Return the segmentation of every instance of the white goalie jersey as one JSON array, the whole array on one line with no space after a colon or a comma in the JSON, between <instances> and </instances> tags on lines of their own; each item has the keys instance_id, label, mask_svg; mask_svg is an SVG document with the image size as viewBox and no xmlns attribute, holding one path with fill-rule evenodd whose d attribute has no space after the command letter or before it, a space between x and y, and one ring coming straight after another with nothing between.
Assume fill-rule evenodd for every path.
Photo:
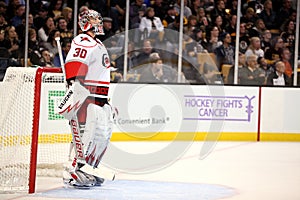
<instances>
[{"instance_id":1,"label":"white goalie jersey","mask_svg":"<svg viewBox=\"0 0 300 200\"><path fill-rule=\"evenodd\" d=\"M86 88L90 91L91 97L100 98L107 98L109 88L110 80L110 61L107 50L100 40L95 39L87 34L80 34L74 38L72 42L71 48L66 58L65 66L66 80L74 78L78 79L81 83Z\"/></svg>"}]
</instances>

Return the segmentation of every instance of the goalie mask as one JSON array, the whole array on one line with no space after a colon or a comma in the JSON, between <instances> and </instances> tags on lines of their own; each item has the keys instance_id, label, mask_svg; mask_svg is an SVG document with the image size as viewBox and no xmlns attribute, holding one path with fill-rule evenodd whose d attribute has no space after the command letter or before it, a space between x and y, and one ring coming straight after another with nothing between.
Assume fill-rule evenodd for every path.
<instances>
[{"instance_id":1,"label":"goalie mask","mask_svg":"<svg viewBox=\"0 0 300 200\"><path fill-rule=\"evenodd\" d=\"M79 14L79 18L78 23L82 31L85 32L90 30L94 32L97 35L104 35L103 26L103 20L101 16L97 11L91 10L88 10L84 11Z\"/></svg>"}]
</instances>

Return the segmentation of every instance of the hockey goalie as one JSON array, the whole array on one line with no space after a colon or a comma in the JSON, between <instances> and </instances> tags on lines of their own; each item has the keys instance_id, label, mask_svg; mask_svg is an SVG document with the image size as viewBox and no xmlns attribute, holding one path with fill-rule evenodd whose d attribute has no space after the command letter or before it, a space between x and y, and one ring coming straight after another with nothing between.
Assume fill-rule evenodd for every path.
<instances>
[{"instance_id":1,"label":"hockey goalie","mask_svg":"<svg viewBox=\"0 0 300 200\"><path fill-rule=\"evenodd\" d=\"M64 173L64 183L71 186L82 187L91 187L103 184L104 179L87 173L82 170L83 165L88 165L97 168L105 152L111 136L112 130L112 109L108 102L108 94L110 82L110 60L106 49L100 40L95 36L103 34L103 29L102 18L99 13L93 10L86 10L79 14L79 25L82 32L73 39L69 53L68 53L64 67L67 84L69 88L63 100L59 106L60 112L65 117L70 120L70 124L72 132L73 144L75 151L75 156L71 166L67 169L67 173Z\"/></svg>"}]
</instances>

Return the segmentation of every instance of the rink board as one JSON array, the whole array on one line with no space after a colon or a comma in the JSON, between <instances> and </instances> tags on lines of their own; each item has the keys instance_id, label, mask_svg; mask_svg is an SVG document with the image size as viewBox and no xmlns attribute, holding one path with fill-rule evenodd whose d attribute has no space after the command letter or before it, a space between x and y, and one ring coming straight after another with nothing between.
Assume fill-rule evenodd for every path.
<instances>
[{"instance_id":1,"label":"rink board","mask_svg":"<svg viewBox=\"0 0 300 200\"><path fill-rule=\"evenodd\" d=\"M112 141L144 141L189 140L202 141L207 140L230 141L300 141L300 124L295 121L300 118L300 110L295 95L299 96L299 88L265 88L251 87L180 85L138 84L111 84L110 94L111 104L117 108L119 113L114 122ZM59 115L56 108L62 97L64 89L64 85L60 83L43 85L42 92L40 123L40 141L47 143L47 139L56 134L61 134L66 135L67 140L61 142L69 142L71 137L68 122Z\"/></svg>"}]
</instances>

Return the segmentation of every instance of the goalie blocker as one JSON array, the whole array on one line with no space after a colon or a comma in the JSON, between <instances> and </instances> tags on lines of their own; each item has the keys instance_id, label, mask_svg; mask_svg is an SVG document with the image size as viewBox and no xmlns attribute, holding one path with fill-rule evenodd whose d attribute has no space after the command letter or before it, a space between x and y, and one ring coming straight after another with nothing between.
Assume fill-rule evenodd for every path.
<instances>
[{"instance_id":1,"label":"goalie blocker","mask_svg":"<svg viewBox=\"0 0 300 200\"><path fill-rule=\"evenodd\" d=\"M90 94L89 90L88 90L78 82L76 82L72 84L66 92L65 95L60 103L58 107L58 113L64 116L66 119L71 120L76 114L78 110L86 99Z\"/></svg>"}]
</instances>

